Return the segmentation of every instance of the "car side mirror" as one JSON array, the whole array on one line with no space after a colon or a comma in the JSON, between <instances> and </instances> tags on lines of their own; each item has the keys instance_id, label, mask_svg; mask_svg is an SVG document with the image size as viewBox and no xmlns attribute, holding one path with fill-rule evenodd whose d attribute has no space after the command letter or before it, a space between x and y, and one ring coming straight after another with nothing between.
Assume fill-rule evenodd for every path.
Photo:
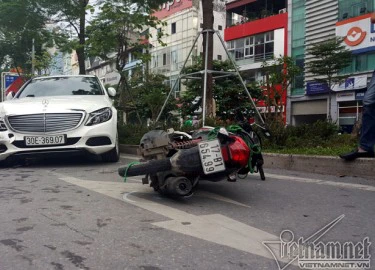
<instances>
[{"instance_id":1,"label":"car side mirror","mask_svg":"<svg viewBox=\"0 0 375 270\"><path fill-rule=\"evenodd\" d=\"M111 97L115 97L116 95L116 89L112 87L110 87L106 90L108 91L108 95Z\"/></svg>"},{"instance_id":2,"label":"car side mirror","mask_svg":"<svg viewBox=\"0 0 375 270\"><path fill-rule=\"evenodd\" d=\"M15 97L14 91L13 93L12 91L8 93L6 97L6 100L10 100L13 99L14 95Z\"/></svg>"}]
</instances>

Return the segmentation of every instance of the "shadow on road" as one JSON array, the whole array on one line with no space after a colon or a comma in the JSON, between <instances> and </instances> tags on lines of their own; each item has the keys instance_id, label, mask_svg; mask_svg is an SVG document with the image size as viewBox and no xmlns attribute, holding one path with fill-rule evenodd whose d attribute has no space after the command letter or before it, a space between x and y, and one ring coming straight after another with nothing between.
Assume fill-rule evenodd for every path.
<instances>
[{"instance_id":1,"label":"shadow on road","mask_svg":"<svg viewBox=\"0 0 375 270\"><path fill-rule=\"evenodd\" d=\"M102 161L100 157L92 156L74 156L72 157L56 157L34 158L10 159L0 164L0 168L12 168L33 167L63 167L84 166L98 165L109 164Z\"/></svg>"}]
</instances>

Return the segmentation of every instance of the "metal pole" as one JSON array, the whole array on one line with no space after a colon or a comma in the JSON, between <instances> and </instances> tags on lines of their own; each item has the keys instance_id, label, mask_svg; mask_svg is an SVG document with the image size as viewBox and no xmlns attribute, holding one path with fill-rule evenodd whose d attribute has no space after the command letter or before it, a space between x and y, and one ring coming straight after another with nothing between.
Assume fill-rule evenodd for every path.
<instances>
[{"instance_id":1,"label":"metal pole","mask_svg":"<svg viewBox=\"0 0 375 270\"><path fill-rule=\"evenodd\" d=\"M209 35L209 31L205 30L206 34L206 38L205 55L205 61L204 80L203 92L202 109L202 124L203 128L205 126L206 108L206 101L207 83L208 71L207 73L208 66L207 68L208 62L208 51Z\"/></svg>"},{"instance_id":2,"label":"metal pole","mask_svg":"<svg viewBox=\"0 0 375 270\"><path fill-rule=\"evenodd\" d=\"M261 115L257 109L255 104L250 93L247 88L245 83L244 82L234 61L230 55L228 51L222 38L218 32L219 31L215 31L224 48L227 55L235 69L242 84L255 110L259 118L263 125L265 125L265 123Z\"/></svg>"},{"instance_id":3,"label":"metal pole","mask_svg":"<svg viewBox=\"0 0 375 270\"><path fill-rule=\"evenodd\" d=\"M32 42L32 62L31 73L32 77L34 76L35 72L35 46L34 42L35 44L35 40L33 37Z\"/></svg>"},{"instance_id":4,"label":"metal pole","mask_svg":"<svg viewBox=\"0 0 375 270\"><path fill-rule=\"evenodd\" d=\"M172 92L177 84L177 83L180 79L181 73L185 66L191 54L198 39L201 33L202 32L199 32L196 37L190 50L187 57L186 58L182 68L181 68L178 79L175 82L164 103L158 116L156 120L156 122L158 122L165 107L169 99Z\"/></svg>"}]
</instances>

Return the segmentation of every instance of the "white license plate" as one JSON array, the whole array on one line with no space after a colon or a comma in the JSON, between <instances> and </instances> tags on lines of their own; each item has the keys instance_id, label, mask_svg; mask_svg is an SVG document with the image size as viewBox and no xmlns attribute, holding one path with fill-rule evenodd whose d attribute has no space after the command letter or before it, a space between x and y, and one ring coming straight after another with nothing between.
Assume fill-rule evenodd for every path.
<instances>
[{"instance_id":1,"label":"white license plate","mask_svg":"<svg viewBox=\"0 0 375 270\"><path fill-rule=\"evenodd\" d=\"M220 144L218 140L212 140L210 141L205 141L198 144L199 152L203 169L204 173L206 174L210 174L222 171L226 170L225 169L224 160L221 151Z\"/></svg>"},{"instance_id":2,"label":"white license plate","mask_svg":"<svg viewBox=\"0 0 375 270\"><path fill-rule=\"evenodd\" d=\"M25 143L28 146L47 145L58 145L65 144L65 135L51 135L47 136L45 135L43 136L26 136L24 137Z\"/></svg>"}]
</instances>

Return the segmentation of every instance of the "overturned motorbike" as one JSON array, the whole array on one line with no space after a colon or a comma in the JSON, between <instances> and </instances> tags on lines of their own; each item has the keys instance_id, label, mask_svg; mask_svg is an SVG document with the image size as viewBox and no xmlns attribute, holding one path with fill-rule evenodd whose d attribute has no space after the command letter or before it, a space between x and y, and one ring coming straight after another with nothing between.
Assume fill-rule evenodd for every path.
<instances>
[{"instance_id":1,"label":"overturned motorbike","mask_svg":"<svg viewBox=\"0 0 375 270\"><path fill-rule=\"evenodd\" d=\"M200 181L205 180L216 182L226 179L230 182L234 182L239 178L245 178L249 172L253 173L259 172L261 179L265 180L263 168L263 158L261 152L261 140L257 133L252 129L252 125L247 122L242 122L241 125L228 127L227 129L221 128L204 127L195 131L191 134L170 130L166 131L160 130L153 130L147 133L142 137L138 151L142 157L142 161L138 164L130 164L118 170L120 176L126 177L129 176L146 175L142 180L143 184L149 184L156 191L162 194L177 196L190 196Z\"/></svg>"}]
</instances>

